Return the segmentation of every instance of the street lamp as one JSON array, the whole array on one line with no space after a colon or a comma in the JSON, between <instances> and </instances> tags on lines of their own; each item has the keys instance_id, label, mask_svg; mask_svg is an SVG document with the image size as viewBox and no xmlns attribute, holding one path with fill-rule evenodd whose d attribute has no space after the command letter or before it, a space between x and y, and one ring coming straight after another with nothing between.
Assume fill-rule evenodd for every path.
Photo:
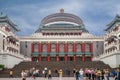
<instances>
[{"instance_id":1,"label":"street lamp","mask_svg":"<svg viewBox=\"0 0 120 80\"><path fill-rule=\"evenodd\" d=\"M3 34L3 52L5 49L5 36Z\"/></svg>"}]
</instances>

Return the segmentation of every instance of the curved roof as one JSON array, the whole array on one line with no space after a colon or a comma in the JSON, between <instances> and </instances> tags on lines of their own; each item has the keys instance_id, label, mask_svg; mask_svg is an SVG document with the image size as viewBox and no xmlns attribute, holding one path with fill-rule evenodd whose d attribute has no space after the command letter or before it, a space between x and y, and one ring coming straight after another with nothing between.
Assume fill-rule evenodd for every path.
<instances>
[{"instance_id":1,"label":"curved roof","mask_svg":"<svg viewBox=\"0 0 120 80\"><path fill-rule=\"evenodd\" d=\"M45 25L49 23L56 22L60 21L69 22L75 23L79 25L83 24L83 21L77 16L72 14L66 13L54 13L56 14L52 14L47 16L41 21L41 25Z\"/></svg>"},{"instance_id":2,"label":"curved roof","mask_svg":"<svg viewBox=\"0 0 120 80\"><path fill-rule=\"evenodd\" d=\"M57 30L66 30L64 29L71 30L79 30L83 32L88 32L85 28L82 20L77 16L73 14L68 13L64 13L64 11L65 10L61 9L60 13L57 13L51 14L47 16L43 19L42 20L40 26L38 30L35 31L37 32L41 32L43 29L43 31L48 30L46 31L50 30L54 30L52 31Z\"/></svg>"}]
</instances>

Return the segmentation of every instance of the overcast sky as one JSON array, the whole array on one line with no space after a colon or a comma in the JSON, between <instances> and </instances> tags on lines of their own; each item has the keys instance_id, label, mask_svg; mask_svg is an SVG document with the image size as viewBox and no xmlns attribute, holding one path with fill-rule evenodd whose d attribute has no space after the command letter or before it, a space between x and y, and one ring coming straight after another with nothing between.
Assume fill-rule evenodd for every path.
<instances>
[{"instance_id":1,"label":"overcast sky","mask_svg":"<svg viewBox=\"0 0 120 80\"><path fill-rule=\"evenodd\" d=\"M41 20L46 16L54 13L58 13L61 8L65 8L64 9L66 13L70 13L74 14L78 16L82 19L85 26L88 31L93 34L99 36L104 34L104 30L107 26L106 25L112 21L116 15L116 14L120 14L120 0L0 0L0 12L2 12L8 16L19 28L21 31L17 34L20 35L30 35L36 31L39 27Z\"/></svg>"}]
</instances>

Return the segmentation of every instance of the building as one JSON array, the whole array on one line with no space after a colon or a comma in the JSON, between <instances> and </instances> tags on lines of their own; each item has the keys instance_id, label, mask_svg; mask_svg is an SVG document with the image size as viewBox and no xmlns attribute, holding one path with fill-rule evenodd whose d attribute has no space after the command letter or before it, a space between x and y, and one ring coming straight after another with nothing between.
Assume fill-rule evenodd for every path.
<instances>
[{"instance_id":1,"label":"building","mask_svg":"<svg viewBox=\"0 0 120 80\"><path fill-rule=\"evenodd\" d=\"M104 53L99 56L100 60L108 64L112 67L115 68L119 66L120 64L120 16L118 15L116 15L116 16L112 22L111 22L106 26L109 26L105 29L106 33L104 36Z\"/></svg>"},{"instance_id":2,"label":"building","mask_svg":"<svg viewBox=\"0 0 120 80\"><path fill-rule=\"evenodd\" d=\"M88 31L85 27L82 20L77 16L73 14L65 13L64 14L64 9L62 9L61 8L60 13L55 13L47 16L42 20L38 29L30 36L22 36L20 37L20 41L21 47L20 45L21 53L22 53L27 56L31 57L31 60L34 61L79 61L77 60L86 61L92 61L93 56L104 53L103 52L103 41L104 41L103 37L98 37L91 34Z\"/></svg>"},{"instance_id":3,"label":"building","mask_svg":"<svg viewBox=\"0 0 120 80\"><path fill-rule=\"evenodd\" d=\"M82 19L77 16L73 14L67 13L64 12L64 9L61 9L59 13L50 14L43 19L42 20L39 27L38 28L34 33L28 36L19 36L19 38L16 34L19 30L15 24L6 16L2 14L0 14L0 58L0 64L4 64L6 67L11 68L16 64L24 60L31 59L31 61L84 61L82 62L87 61L100 60L104 62L114 68L119 66L120 62L119 63L120 51L120 39L119 41L120 35L120 27L119 29L120 23L120 17L118 14L115 18L109 25L108 23L108 28L105 29L106 33L104 36L96 36L92 34L86 29Z\"/></svg>"},{"instance_id":4,"label":"building","mask_svg":"<svg viewBox=\"0 0 120 80\"><path fill-rule=\"evenodd\" d=\"M19 63L19 62L23 61L24 57L24 56L20 54L20 44L19 39L16 35L16 32L20 31L19 30L15 24L5 15L4 16L1 12L0 17L0 64L2 64L6 66L4 67L11 68L14 66L14 65Z\"/></svg>"}]
</instances>

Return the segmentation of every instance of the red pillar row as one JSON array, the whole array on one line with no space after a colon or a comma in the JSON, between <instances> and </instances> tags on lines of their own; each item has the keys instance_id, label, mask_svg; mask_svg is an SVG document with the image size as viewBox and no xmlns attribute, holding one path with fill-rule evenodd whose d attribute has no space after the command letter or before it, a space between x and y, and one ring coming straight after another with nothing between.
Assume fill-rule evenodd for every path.
<instances>
[{"instance_id":1,"label":"red pillar row","mask_svg":"<svg viewBox=\"0 0 120 80\"><path fill-rule=\"evenodd\" d=\"M76 53L76 43L74 41L73 46L73 52Z\"/></svg>"},{"instance_id":2,"label":"red pillar row","mask_svg":"<svg viewBox=\"0 0 120 80\"><path fill-rule=\"evenodd\" d=\"M85 51L85 43L82 43L81 46L81 52L84 53Z\"/></svg>"},{"instance_id":3,"label":"red pillar row","mask_svg":"<svg viewBox=\"0 0 120 80\"><path fill-rule=\"evenodd\" d=\"M90 51L92 54L93 50L93 43L90 43Z\"/></svg>"},{"instance_id":4,"label":"red pillar row","mask_svg":"<svg viewBox=\"0 0 120 80\"><path fill-rule=\"evenodd\" d=\"M33 54L34 50L34 43L32 43L31 46L31 51Z\"/></svg>"}]
</instances>

